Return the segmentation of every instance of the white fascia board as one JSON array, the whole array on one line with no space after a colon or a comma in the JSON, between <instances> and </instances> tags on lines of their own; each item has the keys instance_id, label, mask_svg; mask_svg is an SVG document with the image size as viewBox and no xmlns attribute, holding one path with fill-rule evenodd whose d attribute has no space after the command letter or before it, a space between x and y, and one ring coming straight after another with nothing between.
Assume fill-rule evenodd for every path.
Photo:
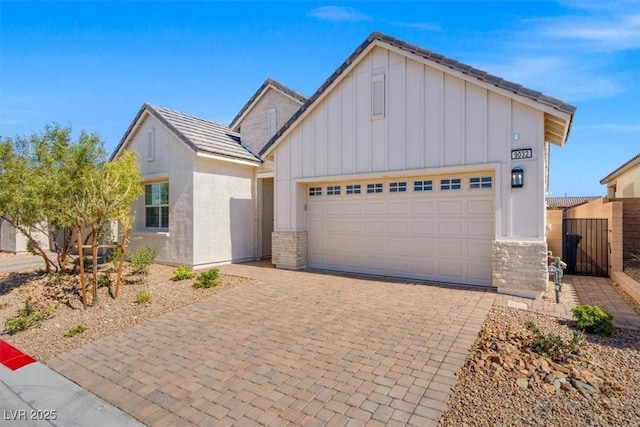
<instances>
[{"instance_id":1,"label":"white fascia board","mask_svg":"<svg viewBox=\"0 0 640 427\"><path fill-rule=\"evenodd\" d=\"M420 175L441 175L459 173L465 173L477 171L485 171L490 170L497 174L501 167L501 163L481 163L479 164L456 166L440 167L417 169L403 170L344 175L337 175L308 178L301 178L293 180L297 183L339 182L340 181L359 180L382 179L400 177L404 177Z\"/></svg>"},{"instance_id":2,"label":"white fascia board","mask_svg":"<svg viewBox=\"0 0 640 427\"><path fill-rule=\"evenodd\" d=\"M209 153L199 151L196 155L197 157L204 158L213 159L233 163L245 165L255 167L259 167L262 163L257 160L254 162L247 160L240 159Z\"/></svg>"}]
</instances>

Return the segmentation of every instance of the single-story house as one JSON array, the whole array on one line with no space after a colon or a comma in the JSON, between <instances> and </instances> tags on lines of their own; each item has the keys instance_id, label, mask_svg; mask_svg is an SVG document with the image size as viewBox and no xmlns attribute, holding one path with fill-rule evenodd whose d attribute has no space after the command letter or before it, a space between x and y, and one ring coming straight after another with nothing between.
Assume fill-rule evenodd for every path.
<instances>
[{"instance_id":1,"label":"single-story house","mask_svg":"<svg viewBox=\"0 0 640 427\"><path fill-rule=\"evenodd\" d=\"M131 207L136 213L131 244L132 248L148 245L158 248L158 262L174 265L184 264L200 269L224 263L245 261L271 256L271 233L273 229L273 174L270 162L263 162L257 153L277 130L295 113L307 98L271 79L267 79L235 117L229 127L158 106L143 104L111 157L113 159L125 150L137 151L144 185L144 195Z\"/></svg>"},{"instance_id":2,"label":"single-story house","mask_svg":"<svg viewBox=\"0 0 640 427\"><path fill-rule=\"evenodd\" d=\"M216 264L254 259L271 254L277 268L298 269L311 268L473 285L494 286L501 292L536 298L547 286L547 243L545 237L545 192L548 186L549 144L565 145L576 107L443 56L377 32L370 35L309 99L268 79L227 127L160 107L144 104L112 156L129 149L139 152L146 193L133 207L138 213L134 231L138 244L153 244L160 248L159 261L201 268Z\"/></svg>"},{"instance_id":3,"label":"single-story house","mask_svg":"<svg viewBox=\"0 0 640 427\"><path fill-rule=\"evenodd\" d=\"M633 157L602 179L600 183L607 186L607 196L612 199L615 198L640 198L640 153Z\"/></svg>"}]
</instances>

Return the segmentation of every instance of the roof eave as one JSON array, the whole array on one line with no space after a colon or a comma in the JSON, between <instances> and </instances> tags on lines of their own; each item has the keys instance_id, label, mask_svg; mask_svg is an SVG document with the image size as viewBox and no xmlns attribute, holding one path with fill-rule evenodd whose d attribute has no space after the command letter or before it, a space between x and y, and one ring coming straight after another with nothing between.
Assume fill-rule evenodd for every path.
<instances>
[{"instance_id":1,"label":"roof eave","mask_svg":"<svg viewBox=\"0 0 640 427\"><path fill-rule=\"evenodd\" d=\"M626 162L609 174L600 180L600 184L604 185L611 181L630 169L640 164L640 153Z\"/></svg>"}]
</instances>

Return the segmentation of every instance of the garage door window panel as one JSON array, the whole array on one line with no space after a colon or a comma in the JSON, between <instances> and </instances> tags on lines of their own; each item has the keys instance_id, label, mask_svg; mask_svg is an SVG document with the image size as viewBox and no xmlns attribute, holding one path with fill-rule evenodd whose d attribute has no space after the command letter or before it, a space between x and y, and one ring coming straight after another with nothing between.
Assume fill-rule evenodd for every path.
<instances>
[{"instance_id":1,"label":"garage door window panel","mask_svg":"<svg viewBox=\"0 0 640 427\"><path fill-rule=\"evenodd\" d=\"M433 181L431 180L422 180L420 181L414 181L414 191L432 191L433 189Z\"/></svg>"},{"instance_id":2,"label":"garage door window panel","mask_svg":"<svg viewBox=\"0 0 640 427\"><path fill-rule=\"evenodd\" d=\"M327 194L328 196L335 195L340 195L341 193L341 186L328 186L327 189Z\"/></svg>"},{"instance_id":3,"label":"garage door window panel","mask_svg":"<svg viewBox=\"0 0 640 427\"><path fill-rule=\"evenodd\" d=\"M407 183L405 182L394 182L390 183L390 192L393 193L406 192L407 190Z\"/></svg>"},{"instance_id":4,"label":"garage door window panel","mask_svg":"<svg viewBox=\"0 0 640 427\"><path fill-rule=\"evenodd\" d=\"M348 195L361 194L361 185L359 184L356 184L352 185L347 185L346 188L346 194Z\"/></svg>"},{"instance_id":5,"label":"garage door window panel","mask_svg":"<svg viewBox=\"0 0 640 427\"><path fill-rule=\"evenodd\" d=\"M442 179L440 182L440 189L445 191L448 190L460 190L461 188L461 179L457 178L453 178L455 179Z\"/></svg>"},{"instance_id":6,"label":"garage door window panel","mask_svg":"<svg viewBox=\"0 0 640 427\"><path fill-rule=\"evenodd\" d=\"M321 196L322 194L322 187L310 187L309 190L309 196Z\"/></svg>"},{"instance_id":7,"label":"garage door window panel","mask_svg":"<svg viewBox=\"0 0 640 427\"><path fill-rule=\"evenodd\" d=\"M491 188L492 188L492 177L474 177L470 178L470 189Z\"/></svg>"},{"instance_id":8,"label":"garage door window panel","mask_svg":"<svg viewBox=\"0 0 640 427\"><path fill-rule=\"evenodd\" d=\"M381 183L373 183L371 184L367 184L367 193L370 194L383 193L383 184Z\"/></svg>"}]
</instances>

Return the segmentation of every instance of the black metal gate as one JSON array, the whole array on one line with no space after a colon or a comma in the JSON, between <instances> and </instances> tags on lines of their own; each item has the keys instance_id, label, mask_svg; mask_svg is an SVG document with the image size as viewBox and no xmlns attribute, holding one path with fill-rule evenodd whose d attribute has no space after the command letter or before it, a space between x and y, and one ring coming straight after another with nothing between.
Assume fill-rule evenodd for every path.
<instances>
[{"instance_id":1,"label":"black metal gate","mask_svg":"<svg viewBox=\"0 0 640 427\"><path fill-rule=\"evenodd\" d=\"M609 261L608 226L608 219L574 219L565 218L563 221L563 258L567 265L565 272L570 274L608 277Z\"/></svg>"}]
</instances>

